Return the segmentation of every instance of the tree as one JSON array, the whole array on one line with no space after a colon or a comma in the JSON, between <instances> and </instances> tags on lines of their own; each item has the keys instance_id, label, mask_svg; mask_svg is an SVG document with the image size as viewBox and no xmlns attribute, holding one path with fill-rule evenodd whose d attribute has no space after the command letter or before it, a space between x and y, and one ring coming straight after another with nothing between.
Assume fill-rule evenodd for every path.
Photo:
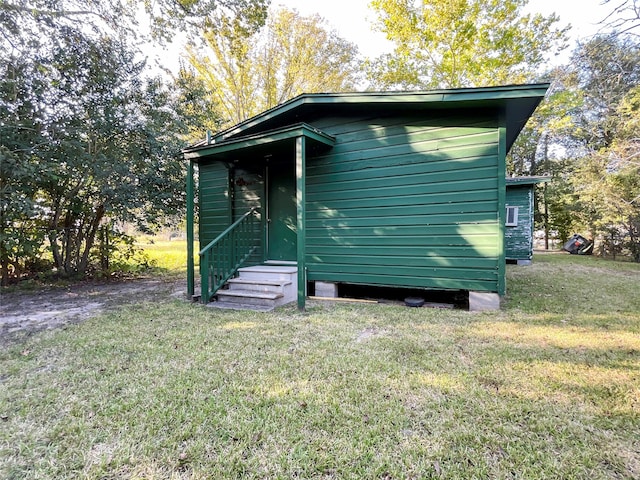
<instances>
[{"instance_id":1,"label":"tree","mask_svg":"<svg viewBox=\"0 0 640 480\"><path fill-rule=\"evenodd\" d=\"M318 15L303 17L295 10L280 9L275 11L269 19L263 32L256 57L260 90L265 93L264 109L273 107L301 93L330 92L353 90L357 82L359 66L357 46L339 37L336 32L328 28L324 19Z\"/></svg>"},{"instance_id":2,"label":"tree","mask_svg":"<svg viewBox=\"0 0 640 480\"><path fill-rule=\"evenodd\" d=\"M355 88L359 66L356 46L341 38L335 31L328 29L324 20L317 15L304 17L295 11L280 9L271 13L264 28L258 32L248 35L232 23L207 32L206 39L209 52L202 55L194 45L190 49L189 60L218 102L229 123L236 123L285 101L298 94L328 91L343 91Z\"/></svg>"},{"instance_id":3,"label":"tree","mask_svg":"<svg viewBox=\"0 0 640 480\"><path fill-rule=\"evenodd\" d=\"M601 238L601 253L615 255L625 246L636 261L640 261L640 93L638 86L640 77L640 44L634 36L600 35L579 46L573 54L570 71L574 83L566 83L566 88L580 94L583 99L582 104L568 113L574 126L561 140L566 156L565 169L562 176L562 189L556 190L556 196L550 200L555 218L566 218L568 224L584 231L594 238Z\"/></svg>"},{"instance_id":4,"label":"tree","mask_svg":"<svg viewBox=\"0 0 640 480\"><path fill-rule=\"evenodd\" d=\"M515 174L544 174L553 176L553 180L539 197L545 217L545 230L556 229L563 241L574 229L601 240L602 252L616 253L626 246L631 252L635 251L637 195L634 179L638 176L634 153L638 151L635 115L635 95L640 75L640 45L634 36L602 34L578 46L572 56L570 64L551 71L552 84L547 99L538 109L521 134L510 154L508 168Z\"/></svg>"},{"instance_id":5,"label":"tree","mask_svg":"<svg viewBox=\"0 0 640 480\"><path fill-rule=\"evenodd\" d=\"M552 183L534 190L534 217L536 229L543 229L545 233L545 248L549 249L550 231L555 230L563 241L567 239L572 228L570 203L567 203L569 187L566 175L572 165L559 158L565 150L563 146L571 131L575 128L574 115L583 105L582 92L575 88L575 76L567 66L555 68L540 78L541 81L549 81L551 84L544 101L536 110L519 135L507 157L507 174L513 176L543 175L552 177Z\"/></svg>"},{"instance_id":6,"label":"tree","mask_svg":"<svg viewBox=\"0 0 640 480\"><path fill-rule=\"evenodd\" d=\"M176 32L186 33L195 38L199 37L203 31L216 27L230 19L246 30L253 31L263 25L270 0L156 0L152 2L134 2L127 0L4 0L0 5L0 24L4 29L1 34L14 48L18 47L19 40L34 41L33 32L54 31L60 26L83 28L86 34L89 30L102 34L108 31L121 38L136 39L144 30L138 20L138 15L142 10L146 15L149 23L148 36L162 42L171 41Z\"/></svg>"},{"instance_id":7,"label":"tree","mask_svg":"<svg viewBox=\"0 0 640 480\"><path fill-rule=\"evenodd\" d=\"M143 4L126 0L7 0L0 2L0 269L2 285L25 270L44 270L42 251L48 247L55 268L62 275L84 274L95 265L96 243L107 240L106 234L116 235L115 222L133 222L143 230L168 222L184 208L184 166L179 157L181 147L203 129L219 125L220 117L206 100L203 84L188 71L183 71L171 85L145 76L144 64L135 60L140 43L152 37L167 42L176 30L190 32L194 38L203 30L233 24L242 32L253 32L263 24L269 0L161 0L143 3L151 24L150 32L141 36L136 16ZM100 255L113 253L112 245L100 249Z\"/></svg>"},{"instance_id":8,"label":"tree","mask_svg":"<svg viewBox=\"0 0 640 480\"><path fill-rule=\"evenodd\" d=\"M5 51L5 55L0 55L0 126L0 272L2 285L6 285L10 276L19 277L24 269L37 262L40 256L46 233L38 216L40 209L37 200L39 184L44 174L38 162L33 161L31 152L42 146L41 134L43 127L45 113L40 104L48 88L48 83L38 66L43 63L41 51L35 51L31 57L15 56Z\"/></svg>"},{"instance_id":9,"label":"tree","mask_svg":"<svg viewBox=\"0 0 640 480\"><path fill-rule=\"evenodd\" d=\"M173 80L176 97L174 101L177 116L183 123L183 128L186 133L185 141L190 144L202 139L203 131L218 131L224 122L214 97L203 80L193 68L183 66Z\"/></svg>"},{"instance_id":10,"label":"tree","mask_svg":"<svg viewBox=\"0 0 640 480\"><path fill-rule=\"evenodd\" d=\"M250 43L254 33L248 34L233 23L222 26L224 28L208 30L205 35L207 45L211 56L200 56L195 46L191 45L188 49L188 60L198 74L198 78L205 86L210 99L222 113L225 123L237 123L252 115L258 109L257 104L258 99L255 69L250 54Z\"/></svg>"},{"instance_id":11,"label":"tree","mask_svg":"<svg viewBox=\"0 0 640 480\"><path fill-rule=\"evenodd\" d=\"M577 87L583 92L585 104L575 115L576 128L573 138L577 146L593 150L606 149L610 147L617 137L623 124L618 113L619 106L629 91L640 83L640 44L634 36L616 36L602 35L593 38L577 48L571 59L572 68L577 80Z\"/></svg>"},{"instance_id":12,"label":"tree","mask_svg":"<svg viewBox=\"0 0 640 480\"><path fill-rule=\"evenodd\" d=\"M394 52L380 57L370 63L368 76L374 88L448 88L482 86L525 82L532 79L547 55L564 48L567 28L557 28L558 17L526 14L521 13L528 0L422 0L418 2L411 0L375 0L370 4L378 16L377 26L395 45Z\"/></svg>"},{"instance_id":13,"label":"tree","mask_svg":"<svg viewBox=\"0 0 640 480\"><path fill-rule=\"evenodd\" d=\"M637 0L606 0L602 3L613 6L613 9L609 15L601 22L607 29L611 30L614 36L630 33L634 33L638 34L638 30L640 27L640 2Z\"/></svg>"},{"instance_id":14,"label":"tree","mask_svg":"<svg viewBox=\"0 0 640 480\"><path fill-rule=\"evenodd\" d=\"M536 80L550 82L550 86L544 101L536 110L519 135L507 158L507 172L511 175L518 176L551 174L556 151L561 149L562 145L575 127L575 115L580 112L584 102L582 92L575 87L576 81L574 73L568 67L557 67Z\"/></svg>"},{"instance_id":15,"label":"tree","mask_svg":"<svg viewBox=\"0 0 640 480\"><path fill-rule=\"evenodd\" d=\"M2 216L2 249L3 279L8 273L8 263L19 264L18 257L25 253L15 250L16 230L26 233L35 245L46 235L56 270L63 275L84 274L89 266L91 253L100 227L107 220L131 221L143 228L160 222L165 216L178 213L184 202L182 188L184 169L178 159L181 129L172 107L170 93L157 81L140 81L141 63L133 62L133 53L119 42L105 38L93 40L83 36L81 32L66 28L61 31L67 44L41 53L36 64L32 66L30 58L13 58L13 64L5 67L16 72L14 88L21 90L14 98L9 84L2 99L3 166L1 181L3 191ZM11 131L26 132L9 142ZM36 174L25 183L25 176L31 172ZM8 195L17 195L18 202Z\"/></svg>"},{"instance_id":16,"label":"tree","mask_svg":"<svg viewBox=\"0 0 640 480\"><path fill-rule=\"evenodd\" d=\"M609 189L614 200L606 204L618 215L620 223L627 234L628 238L626 245L635 261L640 263L640 87L636 86L630 90L618 106L618 113L621 125L618 136L614 141L609 153L608 171Z\"/></svg>"}]
</instances>

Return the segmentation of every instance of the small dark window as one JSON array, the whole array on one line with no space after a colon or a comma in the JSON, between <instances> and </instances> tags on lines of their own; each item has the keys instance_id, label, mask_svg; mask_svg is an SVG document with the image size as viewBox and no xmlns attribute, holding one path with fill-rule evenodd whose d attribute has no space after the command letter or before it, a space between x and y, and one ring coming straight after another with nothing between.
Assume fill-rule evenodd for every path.
<instances>
[{"instance_id":1,"label":"small dark window","mask_svg":"<svg viewBox=\"0 0 640 480\"><path fill-rule=\"evenodd\" d=\"M517 226L518 224L518 207L516 206L507 206L506 209L506 220L505 225L508 226Z\"/></svg>"}]
</instances>

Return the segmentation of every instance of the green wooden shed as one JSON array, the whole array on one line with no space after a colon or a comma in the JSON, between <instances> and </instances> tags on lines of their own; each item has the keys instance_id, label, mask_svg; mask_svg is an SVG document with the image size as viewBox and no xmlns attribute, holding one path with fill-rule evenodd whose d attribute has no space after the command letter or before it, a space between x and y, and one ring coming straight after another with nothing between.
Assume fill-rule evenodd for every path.
<instances>
[{"instance_id":1,"label":"green wooden shed","mask_svg":"<svg viewBox=\"0 0 640 480\"><path fill-rule=\"evenodd\" d=\"M551 177L539 176L529 176L525 177L507 177L506 182L506 207L505 230L505 256L507 261L521 265L530 265L533 257L534 211L534 191L535 185L549 181Z\"/></svg>"},{"instance_id":2,"label":"green wooden shed","mask_svg":"<svg viewBox=\"0 0 640 480\"><path fill-rule=\"evenodd\" d=\"M303 94L185 149L184 154L189 163L187 228L188 232L188 290L194 295L194 174L197 167L200 271L200 296L203 303L218 299L253 302L251 291L256 298L294 300L304 309L308 282L314 282L317 293L332 294L337 283L444 290L463 290L496 299L505 293L506 154L546 92L548 83L416 92L377 92L322 94ZM261 286L251 284L267 270L277 272Z\"/></svg>"}]
</instances>

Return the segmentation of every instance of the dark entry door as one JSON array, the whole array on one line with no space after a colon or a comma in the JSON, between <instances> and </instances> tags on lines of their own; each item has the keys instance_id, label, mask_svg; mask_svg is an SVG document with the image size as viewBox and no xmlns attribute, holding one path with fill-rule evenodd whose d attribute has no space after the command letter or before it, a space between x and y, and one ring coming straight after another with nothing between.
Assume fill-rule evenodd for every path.
<instances>
[{"instance_id":1,"label":"dark entry door","mask_svg":"<svg viewBox=\"0 0 640 480\"><path fill-rule=\"evenodd\" d=\"M268 167L267 180L268 220L267 224L268 244L267 260L284 261L296 261L296 245L297 241L296 226L297 217L296 204L296 183L294 165L290 164L286 165L273 164Z\"/></svg>"}]
</instances>

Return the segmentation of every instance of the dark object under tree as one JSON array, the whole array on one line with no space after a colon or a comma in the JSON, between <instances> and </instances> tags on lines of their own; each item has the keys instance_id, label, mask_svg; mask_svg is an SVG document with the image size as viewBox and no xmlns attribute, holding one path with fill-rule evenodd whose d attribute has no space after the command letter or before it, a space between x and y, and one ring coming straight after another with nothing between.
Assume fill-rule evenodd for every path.
<instances>
[{"instance_id":1,"label":"dark object under tree","mask_svg":"<svg viewBox=\"0 0 640 480\"><path fill-rule=\"evenodd\" d=\"M563 246L562 250L569 252L570 254L585 255L591 255L593 252L593 241L587 239L578 234L574 234Z\"/></svg>"}]
</instances>

